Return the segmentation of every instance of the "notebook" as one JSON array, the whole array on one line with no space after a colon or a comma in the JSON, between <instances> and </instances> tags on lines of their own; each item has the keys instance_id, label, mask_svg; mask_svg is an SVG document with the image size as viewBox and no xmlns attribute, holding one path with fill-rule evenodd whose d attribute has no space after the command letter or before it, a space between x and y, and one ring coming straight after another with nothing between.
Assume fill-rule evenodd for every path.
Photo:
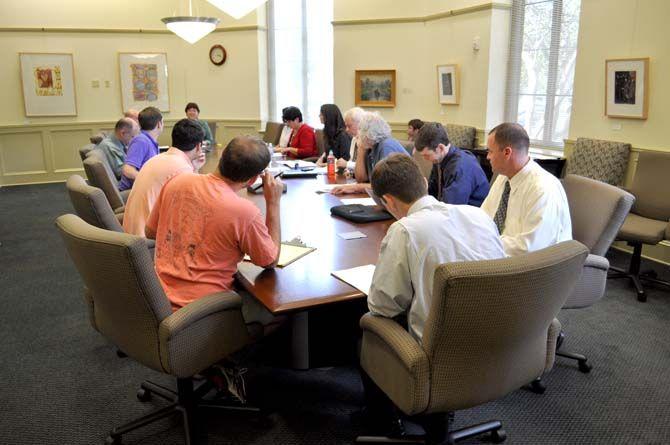
<instances>
[{"instance_id":1,"label":"notebook","mask_svg":"<svg viewBox=\"0 0 670 445\"><path fill-rule=\"evenodd\" d=\"M375 269L375 265L373 264L372 264L331 272L332 275L360 291L366 295L368 295L370 290Z\"/></svg>"},{"instance_id":2,"label":"notebook","mask_svg":"<svg viewBox=\"0 0 670 445\"><path fill-rule=\"evenodd\" d=\"M297 242L291 241L281 243L281 250L277 266L280 267L284 267L294 262L317 249L315 248L297 244ZM250 261L250 257L247 255L244 256L244 261Z\"/></svg>"}]
</instances>

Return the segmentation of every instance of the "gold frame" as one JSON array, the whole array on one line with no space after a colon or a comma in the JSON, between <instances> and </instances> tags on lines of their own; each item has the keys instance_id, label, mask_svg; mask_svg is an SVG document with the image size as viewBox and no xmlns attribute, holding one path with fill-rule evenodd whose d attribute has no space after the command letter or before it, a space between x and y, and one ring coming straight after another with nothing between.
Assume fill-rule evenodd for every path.
<instances>
[{"instance_id":1,"label":"gold frame","mask_svg":"<svg viewBox=\"0 0 670 445\"><path fill-rule=\"evenodd\" d=\"M118 69L119 79L118 77L119 90L121 97L121 104L122 112L126 111L125 110L124 105L124 98L123 83L122 74L121 55L136 55L140 54L157 55L164 55L165 59L165 64L167 72L166 77L167 109L160 109L160 107L156 107L163 113L169 113L171 105L170 88L169 83L170 81L168 63L168 56L167 52L150 52L118 52Z\"/></svg>"},{"instance_id":2,"label":"gold frame","mask_svg":"<svg viewBox=\"0 0 670 445\"><path fill-rule=\"evenodd\" d=\"M459 105L460 101L460 80L459 65L455 64L443 64L441 65L437 65L437 77L438 99L439 103L445 105ZM452 84L454 100L453 102L448 102L442 100L443 95L441 89L440 74L440 68L444 67L453 67L453 75Z\"/></svg>"},{"instance_id":3,"label":"gold frame","mask_svg":"<svg viewBox=\"0 0 670 445\"><path fill-rule=\"evenodd\" d=\"M392 69L393 70L355 70L355 105L365 107L381 107L392 108L396 106L396 70ZM391 75L391 99L388 101L379 101L361 100L361 78L366 75Z\"/></svg>"},{"instance_id":4,"label":"gold frame","mask_svg":"<svg viewBox=\"0 0 670 445\"><path fill-rule=\"evenodd\" d=\"M18 52L19 57L20 79L22 90L22 98L24 105L24 113L26 117L53 117L78 116L76 88L76 82L74 66L74 58L73 53L55 53L33 52ZM34 55L32 56L41 55L52 56L54 55L69 56L72 73L73 98L74 102L74 114L28 114L25 90L25 86L23 80L23 65L21 59L22 55Z\"/></svg>"},{"instance_id":5,"label":"gold frame","mask_svg":"<svg viewBox=\"0 0 670 445\"><path fill-rule=\"evenodd\" d=\"M607 117L617 118L645 120L648 118L649 96L649 65L650 57L644 57L642 58L630 58L606 59L605 64L605 96L604 100L605 104L604 112ZM608 114L608 92L609 84L608 67L611 62L637 62L643 62L644 75L643 78L643 88L644 92L643 94L642 115L639 116Z\"/></svg>"}]
</instances>

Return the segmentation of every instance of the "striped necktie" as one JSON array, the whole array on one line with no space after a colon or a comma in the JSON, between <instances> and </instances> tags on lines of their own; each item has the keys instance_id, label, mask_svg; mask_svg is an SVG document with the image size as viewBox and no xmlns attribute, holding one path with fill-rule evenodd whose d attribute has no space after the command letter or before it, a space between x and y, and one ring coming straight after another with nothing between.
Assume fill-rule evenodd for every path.
<instances>
[{"instance_id":1,"label":"striped necktie","mask_svg":"<svg viewBox=\"0 0 670 445\"><path fill-rule=\"evenodd\" d=\"M505 185L500 201L499 205L494 217L494 221L501 235L504 231L509 197L511 189L510 182L506 181Z\"/></svg>"}]
</instances>

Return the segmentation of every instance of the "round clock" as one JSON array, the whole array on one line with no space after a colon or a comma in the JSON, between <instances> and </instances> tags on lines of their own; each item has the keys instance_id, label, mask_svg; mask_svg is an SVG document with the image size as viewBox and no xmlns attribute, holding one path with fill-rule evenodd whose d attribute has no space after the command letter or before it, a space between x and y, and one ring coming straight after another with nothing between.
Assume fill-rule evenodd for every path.
<instances>
[{"instance_id":1,"label":"round clock","mask_svg":"<svg viewBox=\"0 0 670 445\"><path fill-rule=\"evenodd\" d=\"M210 60L213 64L219 66L226 62L227 57L227 53L225 49L222 45L215 45L210 48L209 55Z\"/></svg>"}]
</instances>

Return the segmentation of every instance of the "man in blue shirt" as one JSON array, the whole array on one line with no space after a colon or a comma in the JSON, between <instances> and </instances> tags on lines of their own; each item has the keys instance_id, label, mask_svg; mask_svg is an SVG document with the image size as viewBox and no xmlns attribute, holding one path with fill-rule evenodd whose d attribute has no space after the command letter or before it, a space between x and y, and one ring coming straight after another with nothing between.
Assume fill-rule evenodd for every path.
<instances>
[{"instance_id":1,"label":"man in blue shirt","mask_svg":"<svg viewBox=\"0 0 670 445\"><path fill-rule=\"evenodd\" d=\"M133 120L125 117L116 122L114 133L104 138L97 146L105 155L117 179L121 178L121 173L122 167L125 161L127 147L130 142L140 131L138 124Z\"/></svg>"},{"instance_id":2,"label":"man in blue shirt","mask_svg":"<svg viewBox=\"0 0 670 445\"><path fill-rule=\"evenodd\" d=\"M158 109L154 107L148 107L139 112L139 124L142 131L130 142L126 156L125 162L122 168L122 176L118 189L122 191L132 188L133 183L141 168L148 160L157 155L159 151L157 139L163 130L163 122L162 115Z\"/></svg>"},{"instance_id":3,"label":"man in blue shirt","mask_svg":"<svg viewBox=\"0 0 670 445\"><path fill-rule=\"evenodd\" d=\"M466 204L479 207L488 194L490 186L485 174L476 156L467 150L463 150L451 144L445 128L439 123L431 122L424 124L415 137L415 149L424 159L433 163L428 186L428 193L440 201L451 204Z\"/></svg>"}]
</instances>

